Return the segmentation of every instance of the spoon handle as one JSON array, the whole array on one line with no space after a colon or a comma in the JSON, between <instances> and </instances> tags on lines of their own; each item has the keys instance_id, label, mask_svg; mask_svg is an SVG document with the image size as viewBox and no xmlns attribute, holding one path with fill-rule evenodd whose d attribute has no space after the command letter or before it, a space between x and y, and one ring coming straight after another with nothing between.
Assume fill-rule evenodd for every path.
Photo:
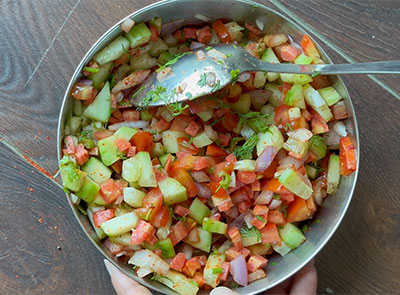
<instances>
[{"instance_id":1,"label":"spoon handle","mask_svg":"<svg viewBox=\"0 0 400 295\"><path fill-rule=\"evenodd\" d=\"M287 63L275 64L267 63L257 59L257 66L253 69L248 70L263 70L267 72L287 73L302 74L319 74L326 75L349 74L400 74L400 60L376 62L371 62L348 64L326 64L308 65L286 64Z\"/></svg>"}]
</instances>

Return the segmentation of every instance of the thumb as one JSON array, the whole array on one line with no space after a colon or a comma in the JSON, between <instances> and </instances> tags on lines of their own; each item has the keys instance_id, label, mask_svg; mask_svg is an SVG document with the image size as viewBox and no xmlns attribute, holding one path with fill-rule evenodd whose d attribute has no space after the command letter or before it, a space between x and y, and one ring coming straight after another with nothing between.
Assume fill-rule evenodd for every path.
<instances>
[{"instance_id":1,"label":"thumb","mask_svg":"<svg viewBox=\"0 0 400 295\"><path fill-rule=\"evenodd\" d=\"M105 258L104 263L109 274L111 278L112 284L117 294L118 295L152 295L150 291L146 288L142 286L134 280L126 275L117 268Z\"/></svg>"},{"instance_id":2,"label":"thumb","mask_svg":"<svg viewBox=\"0 0 400 295\"><path fill-rule=\"evenodd\" d=\"M217 287L211 291L210 294L211 295L238 295L238 293L229 289L230 288L224 287Z\"/></svg>"}]
</instances>

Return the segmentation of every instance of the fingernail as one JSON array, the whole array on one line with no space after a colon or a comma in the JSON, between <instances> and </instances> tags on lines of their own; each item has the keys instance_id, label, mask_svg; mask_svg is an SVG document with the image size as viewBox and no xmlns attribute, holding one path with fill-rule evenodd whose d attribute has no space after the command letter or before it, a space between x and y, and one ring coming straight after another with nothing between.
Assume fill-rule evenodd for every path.
<instances>
[{"instance_id":1,"label":"fingernail","mask_svg":"<svg viewBox=\"0 0 400 295\"><path fill-rule=\"evenodd\" d=\"M103 260L106 268L110 276L112 276L114 272L114 266L107 260L105 259Z\"/></svg>"}]
</instances>

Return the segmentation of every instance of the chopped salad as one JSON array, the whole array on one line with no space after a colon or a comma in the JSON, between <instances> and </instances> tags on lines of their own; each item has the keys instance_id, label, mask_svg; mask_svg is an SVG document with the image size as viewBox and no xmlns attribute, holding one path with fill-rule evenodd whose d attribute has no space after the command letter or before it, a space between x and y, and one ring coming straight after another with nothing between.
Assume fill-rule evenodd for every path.
<instances>
[{"instance_id":1,"label":"chopped salad","mask_svg":"<svg viewBox=\"0 0 400 295\"><path fill-rule=\"evenodd\" d=\"M87 215L98 237L112 254L132 265L139 277L148 277L164 284L182 295L195 295L199 289L208 290L223 285L231 287L245 286L253 281L266 277L269 257L275 253L283 256L300 246L306 239L307 226L324 199L337 191L342 176L348 176L356 170L356 149L342 120L348 118L348 111L340 93L332 86L326 76L255 72L247 73L232 72L233 83L211 95L181 103L170 103L161 107L142 107L137 109L131 105L130 98L141 91L141 83L153 72L170 73L172 64L195 48L210 50L215 43L236 43L254 56L268 62L305 64L322 63L319 53L310 37L305 34L299 45L288 35L277 33L265 35L256 25L217 20L204 26L183 26L183 22L163 25L159 17L148 22L135 24L130 18L123 22L121 35L96 54L82 70L82 78L74 85L71 94L74 99L72 111L66 123L60 171L65 189L83 214ZM155 89L144 99L171 101L165 89ZM211 82L204 77L203 84Z\"/></svg>"}]
</instances>

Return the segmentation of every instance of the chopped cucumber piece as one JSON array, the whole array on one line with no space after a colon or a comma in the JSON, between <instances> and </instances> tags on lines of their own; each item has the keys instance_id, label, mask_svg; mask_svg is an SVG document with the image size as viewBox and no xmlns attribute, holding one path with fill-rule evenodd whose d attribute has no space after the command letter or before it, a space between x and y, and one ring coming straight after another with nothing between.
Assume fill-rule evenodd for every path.
<instances>
[{"instance_id":1,"label":"chopped cucumber piece","mask_svg":"<svg viewBox=\"0 0 400 295\"><path fill-rule=\"evenodd\" d=\"M140 113L140 120L147 121L151 121L152 119L152 114L147 110L141 110Z\"/></svg>"},{"instance_id":2,"label":"chopped cucumber piece","mask_svg":"<svg viewBox=\"0 0 400 295\"><path fill-rule=\"evenodd\" d=\"M161 30L162 24L162 19L159 17L154 17L153 19L149 21L149 24L154 26L158 28L157 29Z\"/></svg>"},{"instance_id":3,"label":"chopped cucumber piece","mask_svg":"<svg viewBox=\"0 0 400 295\"><path fill-rule=\"evenodd\" d=\"M255 171L256 165L256 161L254 160L248 160L244 159L246 160L241 160L236 162L234 168L236 170L245 171L252 172L250 171Z\"/></svg>"},{"instance_id":4,"label":"chopped cucumber piece","mask_svg":"<svg viewBox=\"0 0 400 295\"><path fill-rule=\"evenodd\" d=\"M105 64L100 66L98 69L99 71L96 73L92 73L88 78L93 81L93 86L98 89L100 89L101 88L103 83L106 81L109 76L111 72L112 66L113 68L113 63L111 62L109 62Z\"/></svg>"},{"instance_id":5,"label":"chopped cucumber piece","mask_svg":"<svg viewBox=\"0 0 400 295\"><path fill-rule=\"evenodd\" d=\"M196 221L197 223L202 224L205 217L210 217L211 213L211 210L203 203L197 198L194 200L189 208L190 211L189 216L190 217Z\"/></svg>"},{"instance_id":6,"label":"chopped cucumber piece","mask_svg":"<svg viewBox=\"0 0 400 295\"><path fill-rule=\"evenodd\" d=\"M276 84L271 83L267 83L264 88L272 92L270 97L269 99L269 103L270 103L275 107L279 106L281 104L282 92L282 91L278 89L278 85Z\"/></svg>"},{"instance_id":7,"label":"chopped cucumber piece","mask_svg":"<svg viewBox=\"0 0 400 295\"><path fill-rule=\"evenodd\" d=\"M331 106L338 102L340 99L341 101L341 95L332 87L327 87L318 90L319 94L320 94L327 104L329 106Z\"/></svg>"},{"instance_id":8,"label":"chopped cucumber piece","mask_svg":"<svg viewBox=\"0 0 400 295\"><path fill-rule=\"evenodd\" d=\"M165 154L159 157L159 160L162 166L166 166L165 165L167 161L169 156L173 157L172 158L172 162L173 162L175 158L172 154L168 153L169 154Z\"/></svg>"},{"instance_id":9,"label":"chopped cucumber piece","mask_svg":"<svg viewBox=\"0 0 400 295\"><path fill-rule=\"evenodd\" d=\"M78 169L73 162L69 160L68 156L64 156L60 161L60 172L62 179L63 184L65 188L71 191L75 192L79 191L82 186L83 185L87 175L87 173Z\"/></svg>"},{"instance_id":10,"label":"chopped cucumber piece","mask_svg":"<svg viewBox=\"0 0 400 295\"><path fill-rule=\"evenodd\" d=\"M130 44L130 47L134 48L149 42L151 36L151 32L150 31L144 23L140 23L133 26L130 31L126 33L125 37L129 40Z\"/></svg>"},{"instance_id":11,"label":"chopped cucumber piece","mask_svg":"<svg viewBox=\"0 0 400 295\"><path fill-rule=\"evenodd\" d=\"M70 131L69 133L71 134L75 134L75 135L80 131L81 123L81 119L80 117L76 117L72 116L69 121Z\"/></svg>"},{"instance_id":12,"label":"chopped cucumber piece","mask_svg":"<svg viewBox=\"0 0 400 295\"><path fill-rule=\"evenodd\" d=\"M328 106L325 101L321 96L319 92L314 89L313 87L308 84L304 86L303 87L303 91L305 98L307 102L321 117L326 122L327 122L334 117L333 116Z\"/></svg>"},{"instance_id":13,"label":"chopped cucumber piece","mask_svg":"<svg viewBox=\"0 0 400 295\"><path fill-rule=\"evenodd\" d=\"M155 245L156 247L162 251L162 258L172 258L176 255L175 252L174 248L170 239L171 238L166 238L166 239L158 241Z\"/></svg>"},{"instance_id":14,"label":"chopped cucumber piece","mask_svg":"<svg viewBox=\"0 0 400 295\"><path fill-rule=\"evenodd\" d=\"M324 158L327 152L327 147L325 143L323 138L317 135L312 135L314 136L310 139L310 143L309 148L312 153L317 157L316 160L317 161Z\"/></svg>"},{"instance_id":15,"label":"chopped cucumber piece","mask_svg":"<svg viewBox=\"0 0 400 295\"><path fill-rule=\"evenodd\" d=\"M225 234L227 230L227 224L222 222L210 219L207 217L206 216L203 220L202 226L204 230L205 230L212 233Z\"/></svg>"},{"instance_id":16,"label":"chopped cucumber piece","mask_svg":"<svg viewBox=\"0 0 400 295\"><path fill-rule=\"evenodd\" d=\"M170 60L174 58L173 54L170 53L166 51L164 52L162 52L159 56L157 60L158 63L162 65L163 65L169 61Z\"/></svg>"},{"instance_id":17,"label":"chopped cucumber piece","mask_svg":"<svg viewBox=\"0 0 400 295\"><path fill-rule=\"evenodd\" d=\"M282 256L284 256L290 252L291 250L291 249L285 242L281 241L281 245L280 246L276 244L273 244L272 246L275 251Z\"/></svg>"},{"instance_id":18,"label":"chopped cucumber piece","mask_svg":"<svg viewBox=\"0 0 400 295\"><path fill-rule=\"evenodd\" d=\"M144 53L144 54L131 57L130 62L131 69L134 71L139 70L144 70L149 69L157 64L157 60L156 59L151 57L148 53Z\"/></svg>"},{"instance_id":19,"label":"chopped cucumber piece","mask_svg":"<svg viewBox=\"0 0 400 295\"><path fill-rule=\"evenodd\" d=\"M150 154L147 152L139 152L136 156L139 160L140 158L141 172L140 177L138 182L141 187L157 187L157 183L155 173L153 169L152 163L151 161Z\"/></svg>"},{"instance_id":20,"label":"chopped cucumber piece","mask_svg":"<svg viewBox=\"0 0 400 295\"><path fill-rule=\"evenodd\" d=\"M213 112L211 111L205 111L197 113L197 116L201 118L203 122L207 122L209 120L213 117Z\"/></svg>"},{"instance_id":21,"label":"chopped cucumber piece","mask_svg":"<svg viewBox=\"0 0 400 295\"><path fill-rule=\"evenodd\" d=\"M290 223L288 223L283 226L279 227L278 230L280 236L283 242L291 249L295 249L301 245L306 239L301 230L294 225Z\"/></svg>"},{"instance_id":22,"label":"chopped cucumber piece","mask_svg":"<svg viewBox=\"0 0 400 295\"><path fill-rule=\"evenodd\" d=\"M293 107L288 110L288 113L290 120L295 120L301 117L301 113L300 108L296 107Z\"/></svg>"},{"instance_id":23,"label":"chopped cucumber piece","mask_svg":"<svg viewBox=\"0 0 400 295\"><path fill-rule=\"evenodd\" d=\"M243 114L245 114L249 112L251 104L251 98L249 94L248 93L244 93L240 95L239 100L231 105L231 109L236 112Z\"/></svg>"},{"instance_id":24,"label":"chopped cucumber piece","mask_svg":"<svg viewBox=\"0 0 400 295\"><path fill-rule=\"evenodd\" d=\"M130 242L131 236L131 235L129 232L118 236L114 236L110 237L110 241L113 243L114 243L126 246L132 246Z\"/></svg>"},{"instance_id":25,"label":"chopped cucumber piece","mask_svg":"<svg viewBox=\"0 0 400 295\"><path fill-rule=\"evenodd\" d=\"M295 74L294 77L294 83L298 83L302 85L308 84L309 83L313 81L313 79L310 75L304 74Z\"/></svg>"},{"instance_id":26,"label":"chopped cucumber piece","mask_svg":"<svg viewBox=\"0 0 400 295\"><path fill-rule=\"evenodd\" d=\"M77 192L76 193L77 196L86 202L89 203L93 202L94 199L98 193L100 189L99 185L87 177L86 177L79 191Z\"/></svg>"},{"instance_id":27,"label":"chopped cucumber piece","mask_svg":"<svg viewBox=\"0 0 400 295\"><path fill-rule=\"evenodd\" d=\"M140 159L135 156L123 161L122 166L122 178L129 182L135 182L139 180L141 175L141 170L142 168Z\"/></svg>"},{"instance_id":28,"label":"chopped cucumber piece","mask_svg":"<svg viewBox=\"0 0 400 295\"><path fill-rule=\"evenodd\" d=\"M279 59L276 56L272 48L267 48L263 54L261 58L264 61L272 63L280 63ZM267 78L269 82L272 82L278 79L280 75L278 74L280 73L267 73Z\"/></svg>"},{"instance_id":29,"label":"chopped cucumber piece","mask_svg":"<svg viewBox=\"0 0 400 295\"><path fill-rule=\"evenodd\" d=\"M162 144L163 143L157 142L154 144L154 148L152 154L153 152L153 156L158 157L162 156L163 154L164 156L164 148Z\"/></svg>"},{"instance_id":30,"label":"chopped cucumber piece","mask_svg":"<svg viewBox=\"0 0 400 295\"><path fill-rule=\"evenodd\" d=\"M295 64L299 64L304 65L311 64L313 59L312 58L307 56L303 53L302 53L298 56L297 56L294 62Z\"/></svg>"},{"instance_id":31,"label":"chopped cucumber piece","mask_svg":"<svg viewBox=\"0 0 400 295\"><path fill-rule=\"evenodd\" d=\"M106 203L102 196L99 194L97 194L94 199L93 204L93 205L102 206L106 205Z\"/></svg>"},{"instance_id":32,"label":"chopped cucumber piece","mask_svg":"<svg viewBox=\"0 0 400 295\"><path fill-rule=\"evenodd\" d=\"M197 283L193 280L188 278L184 275L178 272L171 270L169 270L167 274L162 276L155 276L155 280L165 285L178 293L182 295L196 295L199 289Z\"/></svg>"},{"instance_id":33,"label":"chopped cucumber piece","mask_svg":"<svg viewBox=\"0 0 400 295\"><path fill-rule=\"evenodd\" d=\"M198 227L199 228L196 228L198 232L198 234L200 238L199 242L191 242L187 240L189 239L185 239L184 242L192 246L205 252L209 253L211 249L212 235L213 234L209 232L202 229Z\"/></svg>"},{"instance_id":34,"label":"chopped cucumber piece","mask_svg":"<svg viewBox=\"0 0 400 295\"><path fill-rule=\"evenodd\" d=\"M250 246L261 243L262 241L262 239L260 231L255 227L249 228L245 227L240 230L240 233L242 241L244 247Z\"/></svg>"},{"instance_id":35,"label":"chopped cucumber piece","mask_svg":"<svg viewBox=\"0 0 400 295\"><path fill-rule=\"evenodd\" d=\"M82 115L83 111L83 105L81 100L77 100L75 99L73 103L73 114L74 116L78 116L78 117Z\"/></svg>"},{"instance_id":36,"label":"chopped cucumber piece","mask_svg":"<svg viewBox=\"0 0 400 295\"><path fill-rule=\"evenodd\" d=\"M309 165L305 165L306 171L309 178L314 179L318 176L319 172L319 170L318 169L314 167Z\"/></svg>"},{"instance_id":37,"label":"chopped cucumber piece","mask_svg":"<svg viewBox=\"0 0 400 295\"><path fill-rule=\"evenodd\" d=\"M213 271L213 269L217 269L222 268L222 265L225 260L225 254L217 252L212 252L208 257L206 264L204 268L203 274L206 284L210 285L210 286L214 288L218 287L220 274Z\"/></svg>"},{"instance_id":38,"label":"chopped cucumber piece","mask_svg":"<svg viewBox=\"0 0 400 295\"><path fill-rule=\"evenodd\" d=\"M271 246L270 244L264 243L261 243L253 245L246 247L251 251L251 255L266 255L269 253Z\"/></svg>"},{"instance_id":39,"label":"chopped cucumber piece","mask_svg":"<svg viewBox=\"0 0 400 295\"><path fill-rule=\"evenodd\" d=\"M305 104L302 85L301 83L295 83L287 93L284 100L284 103L289 106L298 107L304 109L305 109Z\"/></svg>"},{"instance_id":40,"label":"chopped cucumber piece","mask_svg":"<svg viewBox=\"0 0 400 295\"><path fill-rule=\"evenodd\" d=\"M283 147L284 143L284 139L281 133L278 128L274 125L271 125L268 131L264 133L260 133L258 134L259 138L259 142L258 140L256 147L258 157L262 152L266 146L273 146L277 148L277 150L279 150Z\"/></svg>"},{"instance_id":41,"label":"chopped cucumber piece","mask_svg":"<svg viewBox=\"0 0 400 295\"><path fill-rule=\"evenodd\" d=\"M331 154L329 160L328 170L327 179L327 192L328 194L332 194L336 193L340 181L339 164L339 155L335 155Z\"/></svg>"},{"instance_id":42,"label":"chopped cucumber piece","mask_svg":"<svg viewBox=\"0 0 400 295\"><path fill-rule=\"evenodd\" d=\"M158 39L155 43L154 42L152 47L149 51L149 54L153 57L158 57L161 53L166 51L167 49L168 51L168 47L162 39L163 38L158 38Z\"/></svg>"},{"instance_id":43,"label":"chopped cucumber piece","mask_svg":"<svg viewBox=\"0 0 400 295\"><path fill-rule=\"evenodd\" d=\"M295 76L295 74L281 73L280 75L282 82L293 84L295 81L294 82Z\"/></svg>"},{"instance_id":44,"label":"chopped cucumber piece","mask_svg":"<svg viewBox=\"0 0 400 295\"><path fill-rule=\"evenodd\" d=\"M86 172L91 179L92 179L99 184L103 183L111 177L112 171L101 162L101 161L94 157L90 157L88 161L82 166L82 170Z\"/></svg>"},{"instance_id":45,"label":"chopped cucumber piece","mask_svg":"<svg viewBox=\"0 0 400 295\"><path fill-rule=\"evenodd\" d=\"M266 82L267 78L267 73L259 71L255 73L253 84L255 88L263 88Z\"/></svg>"},{"instance_id":46,"label":"chopped cucumber piece","mask_svg":"<svg viewBox=\"0 0 400 295\"><path fill-rule=\"evenodd\" d=\"M124 64L117 68L117 69L114 73L114 80L117 82L121 80L126 77L131 70L131 68L128 64Z\"/></svg>"},{"instance_id":47,"label":"chopped cucumber piece","mask_svg":"<svg viewBox=\"0 0 400 295\"><path fill-rule=\"evenodd\" d=\"M178 131L164 131L162 134L162 143L169 153L177 153L179 150L178 140L177 139L181 137L185 137L185 133Z\"/></svg>"},{"instance_id":48,"label":"chopped cucumber piece","mask_svg":"<svg viewBox=\"0 0 400 295\"><path fill-rule=\"evenodd\" d=\"M298 156L303 156L307 153L309 145L309 142L307 141L300 141L296 139L293 137L289 136L283 147L288 151L300 155Z\"/></svg>"},{"instance_id":49,"label":"chopped cucumber piece","mask_svg":"<svg viewBox=\"0 0 400 295\"><path fill-rule=\"evenodd\" d=\"M183 202L183 201L187 200L187 194L186 189L180 182L173 178L168 177L158 183L160 189L163 195L163 199L165 204L170 205L177 203Z\"/></svg>"},{"instance_id":50,"label":"chopped cucumber piece","mask_svg":"<svg viewBox=\"0 0 400 295\"><path fill-rule=\"evenodd\" d=\"M110 90L110 86L109 82L106 82L105 86L103 88L99 93L94 100L86 109L83 114L85 116L88 118L105 123L107 123L111 115L111 105Z\"/></svg>"},{"instance_id":51,"label":"chopped cucumber piece","mask_svg":"<svg viewBox=\"0 0 400 295\"><path fill-rule=\"evenodd\" d=\"M198 134L198 135L194 137L193 142L193 143L197 148L201 148L209 145L213 143L213 142L207 135L204 131L203 131Z\"/></svg>"},{"instance_id":52,"label":"chopped cucumber piece","mask_svg":"<svg viewBox=\"0 0 400 295\"><path fill-rule=\"evenodd\" d=\"M129 49L129 41L125 38L121 36L117 38L104 48L96 54L93 58L98 64L103 65L107 63L108 62L118 59L125 51Z\"/></svg>"},{"instance_id":53,"label":"chopped cucumber piece","mask_svg":"<svg viewBox=\"0 0 400 295\"><path fill-rule=\"evenodd\" d=\"M279 177L278 179L281 184L290 191L295 194L304 199L308 199L311 195L313 191L311 187L310 187L302 181L298 174L292 169L288 168L284 170L284 171Z\"/></svg>"},{"instance_id":54,"label":"chopped cucumber piece","mask_svg":"<svg viewBox=\"0 0 400 295\"><path fill-rule=\"evenodd\" d=\"M89 209L86 211L90 222L98 238L101 240L107 237L107 235L106 235L101 227L96 227L94 223L93 217L93 213L91 209Z\"/></svg>"},{"instance_id":55,"label":"chopped cucumber piece","mask_svg":"<svg viewBox=\"0 0 400 295\"><path fill-rule=\"evenodd\" d=\"M107 236L118 236L128 232L135 228L138 222L138 218L135 212L131 212L126 214L115 217L109 220L104 222L100 225L103 230Z\"/></svg>"},{"instance_id":56,"label":"chopped cucumber piece","mask_svg":"<svg viewBox=\"0 0 400 295\"><path fill-rule=\"evenodd\" d=\"M128 204L134 208L140 208L144 205L142 205L143 200L146 195L144 192L133 187L125 187L123 190L124 201Z\"/></svg>"}]
</instances>

